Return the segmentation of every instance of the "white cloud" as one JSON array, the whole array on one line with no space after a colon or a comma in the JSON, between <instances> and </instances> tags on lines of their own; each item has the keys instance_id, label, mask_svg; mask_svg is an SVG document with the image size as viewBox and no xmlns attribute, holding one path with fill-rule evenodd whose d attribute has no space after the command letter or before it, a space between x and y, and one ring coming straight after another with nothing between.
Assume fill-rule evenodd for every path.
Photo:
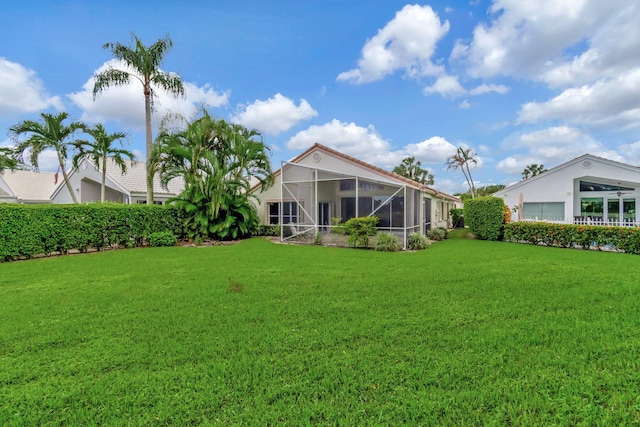
<instances>
[{"instance_id":1,"label":"white cloud","mask_svg":"<svg viewBox=\"0 0 640 427\"><path fill-rule=\"evenodd\" d=\"M50 96L46 91L43 83L37 76L35 71L26 68L20 64L8 60L0 56L0 114L6 115L17 116L23 113L37 112L48 108L53 107L60 111L64 109L61 99L57 96Z\"/></svg>"},{"instance_id":2,"label":"white cloud","mask_svg":"<svg viewBox=\"0 0 640 427\"><path fill-rule=\"evenodd\" d=\"M466 91L460 84L457 77L448 75L443 75L438 78L434 84L423 89L423 94L428 95L433 93L437 93L444 97L449 98L454 98L462 95L466 93Z\"/></svg>"},{"instance_id":3,"label":"white cloud","mask_svg":"<svg viewBox=\"0 0 640 427\"><path fill-rule=\"evenodd\" d=\"M584 52L574 55L567 55L551 60L546 64L542 79L553 87L560 87L570 85L581 85L605 77L611 77L631 68L640 67L640 58L637 53L640 49L640 26L638 22L640 18L640 6L637 2L619 1L610 3L617 6L617 10L609 16L600 20L600 24L588 41L588 47Z\"/></svg>"},{"instance_id":4,"label":"white cloud","mask_svg":"<svg viewBox=\"0 0 640 427\"><path fill-rule=\"evenodd\" d=\"M314 125L305 130L299 132L288 140L286 144L288 148L297 150L306 149L317 142L353 156L364 159L374 153L379 153L387 151L390 145L388 141L384 140L377 132L373 126L363 127L359 126L352 122L348 123L333 119L332 121L323 125Z\"/></svg>"},{"instance_id":5,"label":"white cloud","mask_svg":"<svg viewBox=\"0 0 640 427\"><path fill-rule=\"evenodd\" d=\"M400 163L406 157L412 156L424 163L444 163L447 157L454 153L457 148L441 136L434 136L415 144L409 144L398 150L392 150L389 142L381 137L372 125L365 127L359 126L352 122L348 123L335 119L330 122L320 126L314 125L303 131L297 133L287 143L287 148L294 150L304 150L317 142L363 160L374 165L385 168L392 168Z\"/></svg>"},{"instance_id":6,"label":"white cloud","mask_svg":"<svg viewBox=\"0 0 640 427\"><path fill-rule=\"evenodd\" d=\"M524 149L524 153L510 156L498 162L496 169L501 172L518 176L526 166L533 163L544 164L546 168L550 168L586 153L604 157L612 160L624 162L625 160L620 154L613 150L607 149L602 143L580 129L567 126L556 126L512 137L505 143L512 148Z\"/></svg>"},{"instance_id":7,"label":"white cloud","mask_svg":"<svg viewBox=\"0 0 640 427\"><path fill-rule=\"evenodd\" d=\"M56 172L59 167L59 163L56 151L52 149L44 149L38 157L38 170L44 172ZM30 161L30 151L28 148L23 154L23 158L26 166L30 168L33 167ZM67 160L68 161L65 163L67 171L71 169L71 161Z\"/></svg>"},{"instance_id":8,"label":"white cloud","mask_svg":"<svg viewBox=\"0 0 640 427\"><path fill-rule=\"evenodd\" d=\"M531 164L540 164L540 161L532 157L528 156L510 156L497 163L496 170L511 175L520 175L524 169L526 167Z\"/></svg>"},{"instance_id":9,"label":"white cloud","mask_svg":"<svg viewBox=\"0 0 640 427\"><path fill-rule=\"evenodd\" d=\"M563 1L551 0L525 1L495 0L490 9L492 20L487 24L480 24L474 29L472 41L468 44L458 41L451 55L452 59L460 59L469 66L468 71L473 77L489 77L497 75L522 75L537 78L552 65L554 60L560 60L578 43L591 40L597 29L601 27L603 22L616 21L620 19L621 9L632 4L630 0L607 1L595 0L581 0ZM637 16L633 21L637 23Z\"/></svg>"},{"instance_id":10,"label":"white cloud","mask_svg":"<svg viewBox=\"0 0 640 427\"><path fill-rule=\"evenodd\" d=\"M570 124L583 124L591 126L618 128L627 128L637 127L640 123L640 68L635 68L612 79L600 80L592 85L584 85L580 87L567 89L557 96L546 102L530 102L522 106L518 116L518 123L537 123L550 120L563 120Z\"/></svg>"},{"instance_id":11,"label":"white cloud","mask_svg":"<svg viewBox=\"0 0 640 427\"><path fill-rule=\"evenodd\" d=\"M246 106L232 117L232 120L250 128L255 128L267 134L274 135L290 129L302 121L318 116L318 114L305 99L301 99L298 106L295 105L294 101L278 93L274 97L270 98L265 101L257 100Z\"/></svg>"},{"instance_id":12,"label":"white cloud","mask_svg":"<svg viewBox=\"0 0 640 427\"><path fill-rule=\"evenodd\" d=\"M625 162L626 163L638 166L640 166L640 141L635 142L618 146L618 151L624 154Z\"/></svg>"},{"instance_id":13,"label":"white cloud","mask_svg":"<svg viewBox=\"0 0 640 427\"><path fill-rule=\"evenodd\" d=\"M101 122L112 121L120 123L123 127L136 130L143 130L145 121L144 104L144 99L140 82L133 78L127 86L113 86L98 94L94 101L93 94L94 79L93 75L82 87L82 91L69 94L68 97L83 111L80 120L90 122ZM208 85L198 86L189 82L183 82L185 93L184 98L177 98L160 89L155 92L153 119L156 126L168 112L177 113L189 118L193 116L201 106L210 107L217 107L227 105L230 94L229 92L218 93ZM102 72L110 67L125 69L125 65L116 60L110 60L101 66L96 72Z\"/></svg>"},{"instance_id":14,"label":"white cloud","mask_svg":"<svg viewBox=\"0 0 640 427\"><path fill-rule=\"evenodd\" d=\"M468 92L472 95L480 95L493 92L500 94L505 94L509 91L509 87L504 85L488 84L482 84Z\"/></svg>"},{"instance_id":15,"label":"white cloud","mask_svg":"<svg viewBox=\"0 0 640 427\"><path fill-rule=\"evenodd\" d=\"M465 110L465 109L469 109L471 106L471 104L465 99L459 104L458 109Z\"/></svg>"},{"instance_id":16,"label":"white cloud","mask_svg":"<svg viewBox=\"0 0 640 427\"><path fill-rule=\"evenodd\" d=\"M434 136L415 144L410 144L404 147L405 156L414 156L416 159L426 163L443 163L452 155L456 153L456 147L444 138L440 136Z\"/></svg>"},{"instance_id":17,"label":"white cloud","mask_svg":"<svg viewBox=\"0 0 640 427\"><path fill-rule=\"evenodd\" d=\"M358 68L347 71L338 75L337 80L358 83L366 83L379 80L398 70L404 70L408 76L415 77L427 75L440 75L444 68L431 62L437 43L449 30L449 21L442 23L437 15L430 6L407 5L397 12L395 17L371 39L367 40L362 50L362 56L358 62Z\"/></svg>"}]
</instances>

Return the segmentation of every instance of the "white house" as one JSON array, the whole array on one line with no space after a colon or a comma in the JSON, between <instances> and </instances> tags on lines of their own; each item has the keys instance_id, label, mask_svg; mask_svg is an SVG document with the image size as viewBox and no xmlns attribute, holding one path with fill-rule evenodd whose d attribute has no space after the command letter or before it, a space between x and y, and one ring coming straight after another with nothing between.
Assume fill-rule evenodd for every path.
<instances>
[{"instance_id":1,"label":"white house","mask_svg":"<svg viewBox=\"0 0 640 427\"><path fill-rule=\"evenodd\" d=\"M59 204L72 203L72 199L61 173L22 171L5 171L0 177L0 202L35 203L55 203ZM110 159L107 167L105 200L129 204L146 203L146 168L144 162L126 160L127 172L122 174L120 168ZM80 163L78 168L69 172L69 178L77 199L81 204L100 200L102 174L99 168L86 159ZM163 189L157 176L154 179L154 204L164 204L169 198L177 196L183 189L183 182L179 180L174 180L170 182L167 189Z\"/></svg>"},{"instance_id":2,"label":"white house","mask_svg":"<svg viewBox=\"0 0 640 427\"><path fill-rule=\"evenodd\" d=\"M343 222L354 217L375 216L379 218L378 229L398 235L405 245L408 234L414 232L424 233L434 227L451 227L450 209L462 206L462 201L458 198L370 164L317 143L290 161L282 163L282 167L275 173L274 185L262 193L259 184L252 189L259 201L256 206L262 224L287 226L294 234L329 232L332 226L332 218L340 218ZM282 238L286 239L283 226Z\"/></svg>"},{"instance_id":3,"label":"white house","mask_svg":"<svg viewBox=\"0 0 640 427\"><path fill-rule=\"evenodd\" d=\"M636 208L640 194L640 168L588 154L585 154L531 178L521 181L495 193L494 196L503 198L506 205L512 209L517 206L517 212L512 214L512 220L534 220L566 223L624 225L634 225L640 222Z\"/></svg>"}]
</instances>

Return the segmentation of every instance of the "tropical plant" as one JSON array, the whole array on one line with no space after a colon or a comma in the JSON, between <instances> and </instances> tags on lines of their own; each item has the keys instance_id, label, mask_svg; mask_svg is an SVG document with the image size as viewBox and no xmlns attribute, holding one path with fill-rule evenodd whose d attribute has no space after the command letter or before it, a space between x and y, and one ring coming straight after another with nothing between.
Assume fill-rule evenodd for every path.
<instances>
[{"instance_id":1,"label":"tropical plant","mask_svg":"<svg viewBox=\"0 0 640 427\"><path fill-rule=\"evenodd\" d=\"M476 153L472 149L468 148L466 149L460 146L456 149L456 153L448 158L446 164L448 169L459 169L462 171L471 193L472 198L475 198L475 188L470 169L470 164L477 165L478 162Z\"/></svg>"},{"instance_id":2,"label":"tropical plant","mask_svg":"<svg viewBox=\"0 0 640 427\"><path fill-rule=\"evenodd\" d=\"M55 115L45 113L41 113L42 121L25 120L9 128L9 131L14 135L16 139L23 134L29 135L28 139L17 143L15 149L18 162L24 163L25 157L35 170L39 170L38 157L45 149L53 149L56 153L58 161L59 167L61 169L64 181L71 196L73 203L77 203L77 198L69 180L66 168L66 162L68 158L68 151L69 147L73 147L74 141L71 140L77 132L85 129L85 125L80 122L72 122L67 125L63 123L69 116L67 112L62 112Z\"/></svg>"},{"instance_id":3,"label":"tropical plant","mask_svg":"<svg viewBox=\"0 0 640 427\"><path fill-rule=\"evenodd\" d=\"M263 189L269 188L273 181L268 149L259 137L259 133L222 120L215 120L205 110L200 117L188 123L185 129L172 132L162 130L157 139L150 163L153 173L158 172L164 187L173 179L179 178L184 180L185 190L174 201L186 211L185 225L192 237L209 237L225 239L244 237L255 231L259 221L254 207L248 198L256 196L249 191L254 179L262 184Z\"/></svg>"},{"instance_id":4,"label":"tropical plant","mask_svg":"<svg viewBox=\"0 0 640 427\"><path fill-rule=\"evenodd\" d=\"M79 140L74 142L77 152L73 158L73 166L77 168L81 159L90 159L101 171L101 203L105 202L107 163L107 159L111 158L114 163L119 167L123 174L127 171L127 164L124 158L127 157L133 161L134 155L131 151L121 148L116 148L113 143L127 137L127 134L122 132L108 133L103 125L99 124L92 128L86 128L84 132L93 137L94 141Z\"/></svg>"},{"instance_id":5,"label":"tropical plant","mask_svg":"<svg viewBox=\"0 0 640 427\"><path fill-rule=\"evenodd\" d=\"M415 232L409 234L407 240L407 250L421 250L427 248L429 244L428 238L422 233Z\"/></svg>"},{"instance_id":6,"label":"tropical plant","mask_svg":"<svg viewBox=\"0 0 640 427\"><path fill-rule=\"evenodd\" d=\"M101 92L112 86L128 85L133 77L142 84L145 104L146 153L147 165L147 204L153 204L153 175L149 163L151 156L153 145L151 122L151 116L155 94L154 87L160 88L176 96L184 95L184 86L179 76L161 71L160 67L168 50L173 46L172 40L167 36L158 40L152 45L148 47L143 44L138 37L132 34L132 42L136 46L132 47L117 43L106 43L103 48L110 50L113 56L122 62L126 69L120 69L112 67L94 76L95 81L93 91L94 99Z\"/></svg>"},{"instance_id":7,"label":"tropical plant","mask_svg":"<svg viewBox=\"0 0 640 427\"><path fill-rule=\"evenodd\" d=\"M13 149L6 147L0 147L0 174L5 170L15 170L18 166L18 162L15 157L15 153Z\"/></svg>"},{"instance_id":8,"label":"tropical plant","mask_svg":"<svg viewBox=\"0 0 640 427\"><path fill-rule=\"evenodd\" d=\"M401 245L399 241L398 237L390 233L384 232L382 233L378 233L375 237L374 243L374 247L375 251L388 252L396 252L401 249Z\"/></svg>"},{"instance_id":9,"label":"tropical plant","mask_svg":"<svg viewBox=\"0 0 640 427\"><path fill-rule=\"evenodd\" d=\"M344 229L347 235L347 243L354 247L368 248L370 237L375 236L377 232L377 228L376 227L379 220L376 216L369 216L367 217L358 217L350 219L344 223Z\"/></svg>"},{"instance_id":10,"label":"tropical plant","mask_svg":"<svg viewBox=\"0 0 640 427\"><path fill-rule=\"evenodd\" d=\"M446 234L447 236L446 230L443 228L439 227L430 230L427 232L427 236L430 240L435 241L441 241L446 239Z\"/></svg>"},{"instance_id":11,"label":"tropical plant","mask_svg":"<svg viewBox=\"0 0 640 427\"><path fill-rule=\"evenodd\" d=\"M393 172L400 175L425 185L434 185L434 176L429 171L422 168L420 161L416 161L414 157L405 157L400 164L393 169Z\"/></svg>"},{"instance_id":12,"label":"tropical plant","mask_svg":"<svg viewBox=\"0 0 640 427\"><path fill-rule=\"evenodd\" d=\"M523 169L522 174L523 179L527 179L534 176L538 175L546 171L543 164L537 165L539 164L530 164Z\"/></svg>"}]
</instances>

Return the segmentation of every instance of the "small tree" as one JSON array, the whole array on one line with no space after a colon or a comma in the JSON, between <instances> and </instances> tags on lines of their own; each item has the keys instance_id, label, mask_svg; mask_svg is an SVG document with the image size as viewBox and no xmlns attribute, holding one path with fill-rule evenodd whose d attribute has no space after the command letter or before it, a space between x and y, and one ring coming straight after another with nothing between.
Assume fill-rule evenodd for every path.
<instances>
[{"instance_id":1,"label":"small tree","mask_svg":"<svg viewBox=\"0 0 640 427\"><path fill-rule=\"evenodd\" d=\"M347 241L348 244L357 248L359 247L366 248L369 246L369 238L377 234L377 228L378 218L374 216L365 217L352 218L345 222L344 227L345 231L348 236Z\"/></svg>"},{"instance_id":2,"label":"small tree","mask_svg":"<svg viewBox=\"0 0 640 427\"><path fill-rule=\"evenodd\" d=\"M456 153L448 158L446 163L447 165L447 169L461 169L469 187L469 189L472 198L475 198L475 186L472 178L469 164L477 165L477 154L469 148L465 149L462 147L457 147Z\"/></svg>"},{"instance_id":3,"label":"small tree","mask_svg":"<svg viewBox=\"0 0 640 427\"><path fill-rule=\"evenodd\" d=\"M400 165L396 166L392 171L397 174L405 177L425 185L434 185L434 178L432 174L427 170L423 169L421 166L421 162L415 160L415 157L408 157L402 160Z\"/></svg>"},{"instance_id":4,"label":"small tree","mask_svg":"<svg viewBox=\"0 0 640 427\"><path fill-rule=\"evenodd\" d=\"M530 165L529 165L523 169L522 174L523 179L527 179L534 176L538 175L546 171L546 170L542 164L538 165L539 164L532 164Z\"/></svg>"},{"instance_id":5,"label":"small tree","mask_svg":"<svg viewBox=\"0 0 640 427\"><path fill-rule=\"evenodd\" d=\"M56 152L59 166L62 172L64 181L71 196L73 203L77 203L77 199L70 182L68 176L66 169L66 162L68 158L68 149L75 143L71 140L75 133L85 128L84 124L80 122L72 122L67 125L63 123L69 116L67 112L62 112L56 115L41 113L42 121L25 120L9 128L16 138L23 134L27 134L30 136L24 141L18 142L15 148L18 157L17 159L20 163L24 163L24 156L27 155L29 162L36 171L39 167L38 162L39 155L46 149L52 149Z\"/></svg>"},{"instance_id":6,"label":"small tree","mask_svg":"<svg viewBox=\"0 0 640 427\"><path fill-rule=\"evenodd\" d=\"M135 155L130 151L120 148L114 147L113 143L126 137L127 134L119 132L108 134L102 125L98 124L93 128L88 128L84 131L95 139L93 142L82 140L78 140L74 144L78 151L73 159L73 165L77 168L80 160L84 158L91 159L96 166L102 171L101 190L101 204L105 201L107 161L109 156L124 174L128 167L123 157L127 157L132 161Z\"/></svg>"}]
</instances>

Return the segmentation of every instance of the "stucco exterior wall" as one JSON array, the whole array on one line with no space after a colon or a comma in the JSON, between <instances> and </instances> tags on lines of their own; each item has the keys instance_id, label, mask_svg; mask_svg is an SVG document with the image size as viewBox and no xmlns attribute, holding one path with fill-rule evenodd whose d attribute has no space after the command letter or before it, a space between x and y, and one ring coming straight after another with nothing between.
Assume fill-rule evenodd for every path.
<instances>
[{"instance_id":1,"label":"stucco exterior wall","mask_svg":"<svg viewBox=\"0 0 640 427\"><path fill-rule=\"evenodd\" d=\"M580 181L594 182L633 187L636 191L629 191L624 197L640 199L640 169L631 166L609 161L595 157L587 157L583 156L535 177L527 179L506 188L496 193L495 196L503 198L506 205L511 208L518 206L520 193L522 194L524 203L537 202L564 202L564 220L569 223L573 221L574 217L580 216L580 198L585 197L602 197L606 203L608 199L618 199L619 197L613 191L595 192L580 192ZM518 213L512 214L512 220L518 220Z\"/></svg>"}]
</instances>

